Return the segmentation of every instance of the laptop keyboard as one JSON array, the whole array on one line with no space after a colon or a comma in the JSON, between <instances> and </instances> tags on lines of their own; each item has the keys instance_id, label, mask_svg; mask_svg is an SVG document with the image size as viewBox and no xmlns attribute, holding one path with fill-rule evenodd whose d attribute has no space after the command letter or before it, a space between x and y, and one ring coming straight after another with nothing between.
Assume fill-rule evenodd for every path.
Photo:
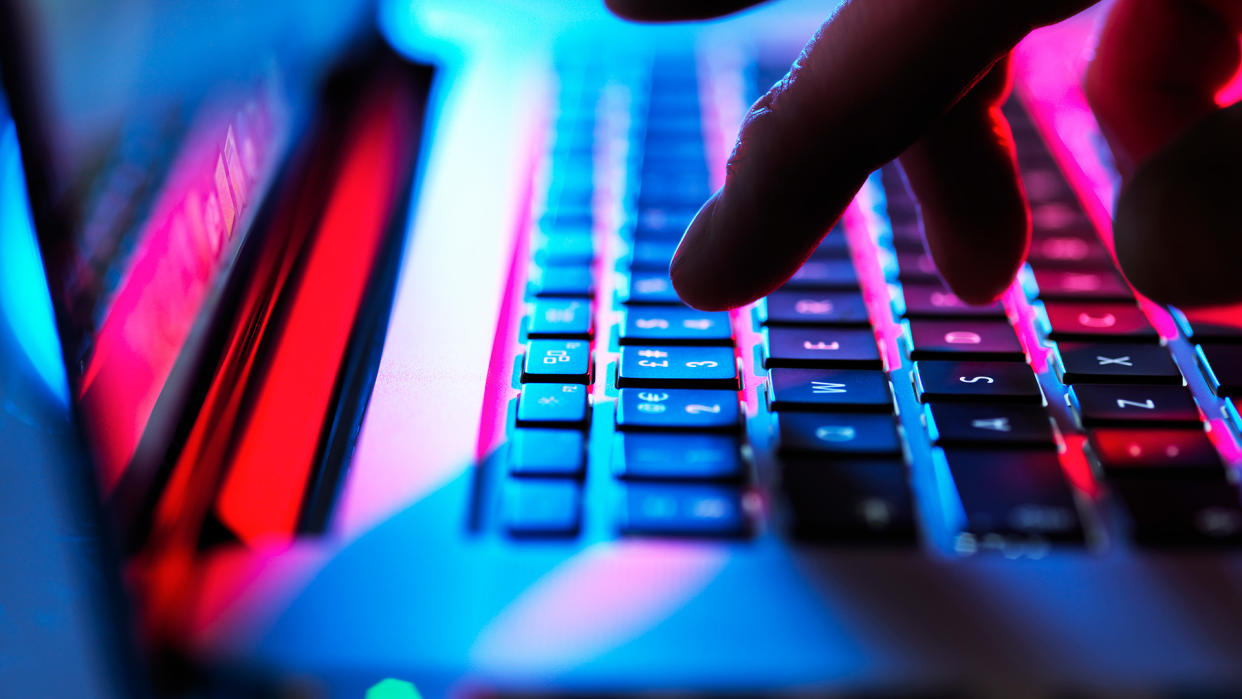
<instances>
[{"instance_id":1,"label":"laptop keyboard","mask_svg":"<svg viewBox=\"0 0 1242 699\"><path fill-rule=\"evenodd\" d=\"M1036 224L1029 262L1003 303L968 307L944 288L923 246L917 207L895 165L874 174L845 222L829 234L795 277L767 298L733 313L701 312L680 304L666 271L684 227L714 188L706 124L712 104L701 104L700 65L688 57L662 56L644 74L616 83L578 66L563 69L527 245L523 309L506 446L482 467L476 505L480 529L516 540L591 540L621 536L739 539L791 536L802 543L921 546L953 555L991 550L1041 556L1051 545L1105 547L1122 538L1158 545L1218 545L1242 543L1242 509L1229 462L1237 460L1238 398L1242 393L1242 332L1227 319L1174 312L1159 321L1181 333L1159 332L1113 264L1111 255L1020 104L1007 103ZM759 71L756 87L780 76Z\"/></svg>"}]
</instances>

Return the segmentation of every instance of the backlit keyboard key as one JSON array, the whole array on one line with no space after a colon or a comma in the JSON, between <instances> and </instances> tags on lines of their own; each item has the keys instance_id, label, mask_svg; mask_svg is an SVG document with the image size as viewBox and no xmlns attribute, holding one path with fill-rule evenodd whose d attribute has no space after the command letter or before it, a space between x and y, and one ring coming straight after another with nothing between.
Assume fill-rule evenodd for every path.
<instances>
[{"instance_id":1,"label":"backlit keyboard key","mask_svg":"<svg viewBox=\"0 0 1242 699\"><path fill-rule=\"evenodd\" d=\"M592 271L588 266L545 266L537 269L533 275L534 296L538 298L575 297L591 297L594 293L595 286Z\"/></svg>"},{"instance_id":2,"label":"backlit keyboard key","mask_svg":"<svg viewBox=\"0 0 1242 699\"><path fill-rule=\"evenodd\" d=\"M765 368L782 367L831 367L882 368L882 363L875 337L870 330L859 329L770 327L765 329Z\"/></svg>"},{"instance_id":3,"label":"backlit keyboard key","mask_svg":"<svg viewBox=\"0 0 1242 699\"><path fill-rule=\"evenodd\" d=\"M741 456L737 438L731 435L691 433L631 433L618 434L612 467L619 478L641 480L739 480L743 478L745 466Z\"/></svg>"},{"instance_id":4,"label":"backlit keyboard key","mask_svg":"<svg viewBox=\"0 0 1242 699\"><path fill-rule=\"evenodd\" d=\"M588 342L580 340L531 340L527 346L527 351L523 362L522 379L524 383L536 382L545 383L572 383L589 384L591 380L591 360Z\"/></svg>"},{"instance_id":5,"label":"backlit keyboard key","mask_svg":"<svg viewBox=\"0 0 1242 699\"><path fill-rule=\"evenodd\" d=\"M927 409L927 425L932 441L939 446L971 446L992 445L1000 447L1056 448L1049 415L1043 407L1022 405L933 403Z\"/></svg>"},{"instance_id":6,"label":"backlit keyboard key","mask_svg":"<svg viewBox=\"0 0 1242 699\"><path fill-rule=\"evenodd\" d=\"M1156 342L1159 337L1138 305L1118 303L1083 303L1050 301L1045 304L1050 339L1058 341L1091 340L1145 341Z\"/></svg>"},{"instance_id":7,"label":"backlit keyboard key","mask_svg":"<svg viewBox=\"0 0 1242 699\"><path fill-rule=\"evenodd\" d=\"M1028 539L1075 542L1083 540L1083 531L1074 497L1055 452L1039 450L1011 451L963 449L945 449L945 457L962 505L965 520L963 531L970 535L969 539L958 538L957 547L965 552L987 547L994 537L1003 541Z\"/></svg>"},{"instance_id":8,"label":"backlit keyboard key","mask_svg":"<svg viewBox=\"0 0 1242 699\"><path fill-rule=\"evenodd\" d=\"M902 283L927 284L940 284L940 276L931 257L923 249L916 252L912 251L898 252L896 258L898 270L898 278Z\"/></svg>"},{"instance_id":9,"label":"backlit keyboard key","mask_svg":"<svg viewBox=\"0 0 1242 699\"><path fill-rule=\"evenodd\" d=\"M731 345L732 329L728 312L706 312L680 307L642 306L631 308L627 313L619 338L620 344L685 345Z\"/></svg>"},{"instance_id":10,"label":"backlit keyboard key","mask_svg":"<svg viewBox=\"0 0 1242 699\"><path fill-rule=\"evenodd\" d=\"M591 308L588 301L576 299L545 299L536 302L529 317L528 336L532 338L589 338L593 329Z\"/></svg>"},{"instance_id":11,"label":"backlit keyboard key","mask_svg":"<svg viewBox=\"0 0 1242 699\"><path fill-rule=\"evenodd\" d=\"M1242 544L1242 506L1236 486L1226 482L1152 479L1126 479L1113 484L1112 490L1124 505L1132 520L1132 535L1139 544L1160 547L1190 547L1235 546Z\"/></svg>"},{"instance_id":12,"label":"backlit keyboard key","mask_svg":"<svg viewBox=\"0 0 1242 699\"><path fill-rule=\"evenodd\" d=\"M587 266L593 261L595 253L593 238L589 230L579 233L548 234L536 236L532 243L534 260L541 265L566 265Z\"/></svg>"},{"instance_id":13,"label":"backlit keyboard key","mask_svg":"<svg viewBox=\"0 0 1242 699\"><path fill-rule=\"evenodd\" d=\"M1068 194L1060 200L1046 200L1033 204L1031 208L1033 228L1040 238L1052 233L1074 233L1081 232L1081 237L1094 236L1091 221L1074 201L1072 194Z\"/></svg>"},{"instance_id":14,"label":"backlit keyboard key","mask_svg":"<svg viewBox=\"0 0 1242 699\"><path fill-rule=\"evenodd\" d=\"M1068 384L1097 383L1183 384L1183 380L1166 347L1155 345L1124 343L1077 343L1064 342L1057 343L1053 357L1054 367L1062 382Z\"/></svg>"},{"instance_id":15,"label":"backlit keyboard key","mask_svg":"<svg viewBox=\"0 0 1242 699\"><path fill-rule=\"evenodd\" d=\"M623 534L633 536L740 537L748 534L749 526L740 492L734 488L715 486L646 484L628 484L624 491L620 527Z\"/></svg>"},{"instance_id":16,"label":"backlit keyboard key","mask_svg":"<svg viewBox=\"0 0 1242 699\"><path fill-rule=\"evenodd\" d=\"M799 539L835 543L886 543L913 544L916 539L914 508L904 465L900 460L847 460L791 457L784 459L784 481L792 512L792 534Z\"/></svg>"},{"instance_id":17,"label":"backlit keyboard key","mask_svg":"<svg viewBox=\"0 0 1242 699\"><path fill-rule=\"evenodd\" d=\"M518 401L516 420L518 424L542 426L555 425L579 425L586 422L588 411L588 399L586 387L580 384L531 383L523 386Z\"/></svg>"},{"instance_id":18,"label":"backlit keyboard key","mask_svg":"<svg viewBox=\"0 0 1242 699\"><path fill-rule=\"evenodd\" d=\"M891 412L893 408L892 398L887 378L884 372L874 370L777 368L770 371L769 388L770 408L774 410L794 409Z\"/></svg>"},{"instance_id":19,"label":"backlit keyboard key","mask_svg":"<svg viewBox=\"0 0 1242 699\"><path fill-rule=\"evenodd\" d=\"M914 365L914 377L917 394L923 402L1042 403L1042 394L1034 373L1028 365L1016 362L919 360Z\"/></svg>"},{"instance_id":20,"label":"backlit keyboard key","mask_svg":"<svg viewBox=\"0 0 1242 699\"><path fill-rule=\"evenodd\" d=\"M1112 266L1112 256L1093 233L1088 236L1060 235L1051 235L1035 236L1027 258L1033 266L1097 269L1107 269Z\"/></svg>"},{"instance_id":21,"label":"backlit keyboard key","mask_svg":"<svg viewBox=\"0 0 1242 699\"><path fill-rule=\"evenodd\" d=\"M619 387L717 388L737 390L738 385L737 366L732 348L725 347L636 346L628 345L621 348L617 383Z\"/></svg>"},{"instance_id":22,"label":"backlit keyboard key","mask_svg":"<svg viewBox=\"0 0 1242 699\"><path fill-rule=\"evenodd\" d=\"M805 262L802 266L782 288L803 290L808 289L857 289L859 285L858 277L852 262L848 259L827 259L813 258Z\"/></svg>"},{"instance_id":23,"label":"backlit keyboard key","mask_svg":"<svg viewBox=\"0 0 1242 699\"><path fill-rule=\"evenodd\" d=\"M1200 424L1200 418L1191 394L1184 386L1161 386L1107 385L1084 384L1071 387L1069 395L1078 412L1081 423L1086 426L1122 426Z\"/></svg>"},{"instance_id":24,"label":"backlit keyboard key","mask_svg":"<svg viewBox=\"0 0 1242 699\"><path fill-rule=\"evenodd\" d=\"M509 447L509 472L516 476L550 476L575 478L581 476L585 463L585 439L582 431L565 429L516 429L511 433Z\"/></svg>"},{"instance_id":25,"label":"backlit keyboard key","mask_svg":"<svg viewBox=\"0 0 1242 699\"><path fill-rule=\"evenodd\" d=\"M918 319L909 321L911 344L911 359L985 359L1021 361L1025 356L1012 327L1004 321L974 320L937 320Z\"/></svg>"},{"instance_id":26,"label":"backlit keyboard key","mask_svg":"<svg viewBox=\"0 0 1242 699\"><path fill-rule=\"evenodd\" d=\"M1133 300L1133 293L1120 275L1111 270L1071 270L1034 267L1032 271L1034 280L1038 288L1038 297L1044 299L1063 299L1105 301L1122 301Z\"/></svg>"},{"instance_id":27,"label":"backlit keyboard key","mask_svg":"<svg viewBox=\"0 0 1242 699\"><path fill-rule=\"evenodd\" d=\"M1176 429L1110 429L1100 428L1089 431L1089 444L1102 470L1110 480L1121 478L1198 478L1226 481L1225 465L1202 428Z\"/></svg>"},{"instance_id":28,"label":"backlit keyboard key","mask_svg":"<svg viewBox=\"0 0 1242 699\"><path fill-rule=\"evenodd\" d=\"M629 266L631 270L652 270L663 272L668 270L678 244L676 240L636 240L630 253Z\"/></svg>"},{"instance_id":29,"label":"backlit keyboard key","mask_svg":"<svg viewBox=\"0 0 1242 699\"><path fill-rule=\"evenodd\" d=\"M505 527L509 534L518 537L564 537L576 535L580 526L581 492L578 483L571 480L523 480L512 480L506 484L503 505Z\"/></svg>"},{"instance_id":30,"label":"backlit keyboard key","mask_svg":"<svg viewBox=\"0 0 1242 699\"><path fill-rule=\"evenodd\" d=\"M632 305L651 304L681 304L680 299L677 295L667 271L659 272L634 272L630 276L626 293L624 299L624 303Z\"/></svg>"},{"instance_id":31,"label":"backlit keyboard key","mask_svg":"<svg viewBox=\"0 0 1242 699\"><path fill-rule=\"evenodd\" d=\"M1213 391L1219 396L1242 396L1242 345L1207 343L1202 343L1198 349L1199 363Z\"/></svg>"},{"instance_id":32,"label":"backlit keyboard key","mask_svg":"<svg viewBox=\"0 0 1242 699\"><path fill-rule=\"evenodd\" d=\"M1004 319L1005 313L1000 303L983 306L969 305L939 284L915 283L903 284L901 288L904 309L903 316L909 318L975 318Z\"/></svg>"},{"instance_id":33,"label":"backlit keyboard key","mask_svg":"<svg viewBox=\"0 0 1242 699\"><path fill-rule=\"evenodd\" d=\"M861 293L856 291L779 291L771 294L760 302L758 307L760 321L766 325L831 325L868 326L867 308Z\"/></svg>"},{"instance_id":34,"label":"backlit keyboard key","mask_svg":"<svg viewBox=\"0 0 1242 699\"><path fill-rule=\"evenodd\" d=\"M643 389L627 388L619 390L616 419L618 428L624 430L699 430L730 431L735 430L739 427L740 413L736 391L683 389Z\"/></svg>"},{"instance_id":35,"label":"backlit keyboard key","mask_svg":"<svg viewBox=\"0 0 1242 699\"><path fill-rule=\"evenodd\" d=\"M879 456L901 454L901 444L894 419L889 415L863 414L831 414L783 412L777 416L781 452L788 454L807 453Z\"/></svg>"}]
</instances>

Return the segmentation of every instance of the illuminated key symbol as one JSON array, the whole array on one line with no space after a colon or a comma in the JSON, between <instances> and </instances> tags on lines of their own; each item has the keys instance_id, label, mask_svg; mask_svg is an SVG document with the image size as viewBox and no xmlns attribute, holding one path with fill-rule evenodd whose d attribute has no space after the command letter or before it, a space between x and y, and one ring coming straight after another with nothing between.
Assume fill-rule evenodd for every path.
<instances>
[{"instance_id":1,"label":"illuminated key symbol","mask_svg":"<svg viewBox=\"0 0 1242 699\"><path fill-rule=\"evenodd\" d=\"M1046 239L1042 246L1045 255L1051 258L1061 260L1079 260L1085 258L1088 253L1088 247L1086 242L1072 237L1054 237Z\"/></svg>"},{"instance_id":2,"label":"illuminated key symbol","mask_svg":"<svg viewBox=\"0 0 1242 699\"><path fill-rule=\"evenodd\" d=\"M644 278L636 281L635 286L636 290L642 293L658 293L667 290L668 286L668 282L661 278Z\"/></svg>"},{"instance_id":3,"label":"illuminated key symbol","mask_svg":"<svg viewBox=\"0 0 1242 699\"><path fill-rule=\"evenodd\" d=\"M838 394L847 392L845 384L821 381L812 381L812 390L814 394Z\"/></svg>"},{"instance_id":4,"label":"illuminated key symbol","mask_svg":"<svg viewBox=\"0 0 1242 699\"><path fill-rule=\"evenodd\" d=\"M709 405L695 404L690 404L685 407L685 411L690 414L695 415L707 413L708 414L717 414L721 412L721 406L718 404Z\"/></svg>"},{"instance_id":5,"label":"illuminated key symbol","mask_svg":"<svg viewBox=\"0 0 1242 699\"><path fill-rule=\"evenodd\" d=\"M1097 356L1098 366L1117 365L1129 367L1133 367L1133 366L1130 356L1125 356L1113 358L1102 356Z\"/></svg>"},{"instance_id":6,"label":"illuminated key symbol","mask_svg":"<svg viewBox=\"0 0 1242 699\"><path fill-rule=\"evenodd\" d=\"M728 505L722 498L704 498L696 501L691 510L693 516L697 518L708 519L719 519L725 517L728 512Z\"/></svg>"},{"instance_id":7,"label":"illuminated key symbol","mask_svg":"<svg viewBox=\"0 0 1242 699\"><path fill-rule=\"evenodd\" d=\"M802 315L811 315L828 314L832 312L833 304L830 300L800 299L795 304L795 312Z\"/></svg>"},{"instance_id":8,"label":"illuminated key symbol","mask_svg":"<svg viewBox=\"0 0 1242 699\"><path fill-rule=\"evenodd\" d=\"M537 402L541 405L554 405L559 403L558 399L553 396L545 396L538 399Z\"/></svg>"},{"instance_id":9,"label":"illuminated key symbol","mask_svg":"<svg viewBox=\"0 0 1242 699\"><path fill-rule=\"evenodd\" d=\"M856 436L856 431L854 427L850 426L825 425L817 428L814 433L817 439L826 442L843 442L852 441Z\"/></svg>"},{"instance_id":10,"label":"illuminated key symbol","mask_svg":"<svg viewBox=\"0 0 1242 699\"><path fill-rule=\"evenodd\" d=\"M992 377L986 376L977 376L969 377L961 376L958 380L963 383L972 384L983 382L994 385L995 381Z\"/></svg>"},{"instance_id":11,"label":"illuminated key symbol","mask_svg":"<svg viewBox=\"0 0 1242 699\"><path fill-rule=\"evenodd\" d=\"M664 351L651 349L645 349L638 351L638 356L653 358L660 358L667 357L668 353Z\"/></svg>"},{"instance_id":12,"label":"illuminated key symbol","mask_svg":"<svg viewBox=\"0 0 1242 699\"><path fill-rule=\"evenodd\" d=\"M642 401L657 403L662 402L669 399L669 394L665 393L641 392L636 395Z\"/></svg>"},{"instance_id":13,"label":"illuminated key symbol","mask_svg":"<svg viewBox=\"0 0 1242 699\"><path fill-rule=\"evenodd\" d=\"M1098 275L1081 273L1066 273L1063 278L1063 283L1066 289L1072 291L1093 291L1101 288L1102 280Z\"/></svg>"},{"instance_id":14,"label":"illuminated key symbol","mask_svg":"<svg viewBox=\"0 0 1242 699\"><path fill-rule=\"evenodd\" d=\"M545 319L551 323L572 323L576 316L577 306L572 306L565 308L551 308L546 310L545 315Z\"/></svg>"},{"instance_id":15,"label":"illuminated key symbol","mask_svg":"<svg viewBox=\"0 0 1242 699\"><path fill-rule=\"evenodd\" d=\"M1208 507L1198 512L1195 517L1195 525L1198 530L1206 534L1214 536L1227 536L1235 533L1242 528L1242 518L1230 509L1214 507Z\"/></svg>"},{"instance_id":16,"label":"illuminated key symbol","mask_svg":"<svg viewBox=\"0 0 1242 699\"><path fill-rule=\"evenodd\" d=\"M961 305L960 300L953 294L937 291L931 293L930 300L932 305L939 308L953 308Z\"/></svg>"},{"instance_id":17,"label":"illuminated key symbol","mask_svg":"<svg viewBox=\"0 0 1242 699\"><path fill-rule=\"evenodd\" d=\"M706 330L712 327L714 323L711 319L683 319L683 327L689 329Z\"/></svg>"},{"instance_id":18,"label":"illuminated key symbol","mask_svg":"<svg viewBox=\"0 0 1242 699\"><path fill-rule=\"evenodd\" d=\"M807 350L826 351L834 351L840 348L839 343L835 341L827 343L821 341L817 342L812 342L808 340L803 342L803 348Z\"/></svg>"},{"instance_id":19,"label":"illuminated key symbol","mask_svg":"<svg viewBox=\"0 0 1242 699\"><path fill-rule=\"evenodd\" d=\"M559 362L569 362L570 358L567 351L563 350L549 350L545 352L545 356L543 359L543 363L548 364L556 364Z\"/></svg>"},{"instance_id":20,"label":"illuminated key symbol","mask_svg":"<svg viewBox=\"0 0 1242 699\"><path fill-rule=\"evenodd\" d=\"M1110 328L1116 325L1117 319L1112 313L1105 313L1099 316L1095 316L1085 312L1080 312L1077 317L1077 322L1084 327L1097 328Z\"/></svg>"},{"instance_id":21,"label":"illuminated key symbol","mask_svg":"<svg viewBox=\"0 0 1242 699\"><path fill-rule=\"evenodd\" d=\"M637 410L647 413L657 414L665 412L667 408L665 405L657 403L639 403L636 407Z\"/></svg>"},{"instance_id":22,"label":"illuminated key symbol","mask_svg":"<svg viewBox=\"0 0 1242 699\"><path fill-rule=\"evenodd\" d=\"M945 342L951 344L980 344L982 340L981 336L975 332L965 331L952 331L944 335Z\"/></svg>"},{"instance_id":23,"label":"illuminated key symbol","mask_svg":"<svg viewBox=\"0 0 1242 699\"><path fill-rule=\"evenodd\" d=\"M1143 402L1132 401L1123 399L1117 399L1116 403L1118 407L1123 409L1129 407L1138 408L1148 410L1154 410L1156 406L1151 398Z\"/></svg>"},{"instance_id":24,"label":"illuminated key symbol","mask_svg":"<svg viewBox=\"0 0 1242 699\"><path fill-rule=\"evenodd\" d=\"M582 389L582 386L574 384L568 385L562 385L562 393L573 393L577 392Z\"/></svg>"},{"instance_id":25,"label":"illuminated key symbol","mask_svg":"<svg viewBox=\"0 0 1242 699\"><path fill-rule=\"evenodd\" d=\"M710 360L703 360L701 361L690 361L685 363L685 366L689 368L714 368L719 366L718 362Z\"/></svg>"},{"instance_id":26,"label":"illuminated key symbol","mask_svg":"<svg viewBox=\"0 0 1242 699\"><path fill-rule=\"evenodd\" d=\"M637 327L643 329L668 329L669 325L668 320L661 318L638 318L635 322Z\"/></svg>"},{"instance_id":27,"label":"illuminated key symbol","mask_svg":"<svg viewBox=\"0 0 1242 699\"><path fill-rule=\"evenodd\" d=\"M1011 432L1011 427L1008 418L1003 418L981 419L972 420L972 427L1002 432Z\"/></svg>"},{"instance_id":28,"label":"illuminated key symbol","mask_svg":"<svg viewBox=\"0 0 1242 699\"><path fill-rule=\"evenodd\" d=\"M1075 210L1062 204L1053 203L1036 207L1033 213L1033 217L1039 226L1047 228L1060 228L1074 221L1078 218Z\"/></svg>"}]
</instances>

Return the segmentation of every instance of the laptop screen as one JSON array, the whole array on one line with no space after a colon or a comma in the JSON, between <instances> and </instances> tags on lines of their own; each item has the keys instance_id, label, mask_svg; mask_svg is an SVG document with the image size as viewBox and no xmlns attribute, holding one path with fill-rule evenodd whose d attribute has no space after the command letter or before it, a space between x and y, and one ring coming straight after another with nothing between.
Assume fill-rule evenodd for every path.
<instances>
[{"instance_id":1,"label":"laptop screen","mask_svg":"<svg viewBox=\"0 0 1242 699\"><path fill-rule=\"evenodd\" d=\"M282 159L305 114L326 67L371 16L367 0L299 3L155 2L94 3L81 0L42 0L1 4L5 47L2 62L31 187L30 193L71 384L98 461L104 490L111 490L157 422L158 405L175 399L204 322Z\"/></svg>"}]
</instances>

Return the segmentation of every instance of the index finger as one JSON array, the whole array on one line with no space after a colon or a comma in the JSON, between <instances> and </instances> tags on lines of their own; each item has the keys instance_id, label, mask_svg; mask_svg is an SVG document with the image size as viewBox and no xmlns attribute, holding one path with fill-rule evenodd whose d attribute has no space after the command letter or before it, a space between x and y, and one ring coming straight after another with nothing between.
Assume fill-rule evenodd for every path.
<instances>
[{"instance_id":1,"label":"index finger","mask_svg":"<svg viewBox=\"0 0 1242 699\"><path fill-rule=\"evenodd\" d=\"M852 0L825 22L786 76L750 109L729 162L725 186L708 201L688 229L671 268L675 286L685 302L700 308L719 309L741 305L766 294L793 274L840 215L870 172L909 147L1032 28L1061 19L1093 3L1088 0L1001 2L990 0Z\"/></svg>"}]
</instances>

